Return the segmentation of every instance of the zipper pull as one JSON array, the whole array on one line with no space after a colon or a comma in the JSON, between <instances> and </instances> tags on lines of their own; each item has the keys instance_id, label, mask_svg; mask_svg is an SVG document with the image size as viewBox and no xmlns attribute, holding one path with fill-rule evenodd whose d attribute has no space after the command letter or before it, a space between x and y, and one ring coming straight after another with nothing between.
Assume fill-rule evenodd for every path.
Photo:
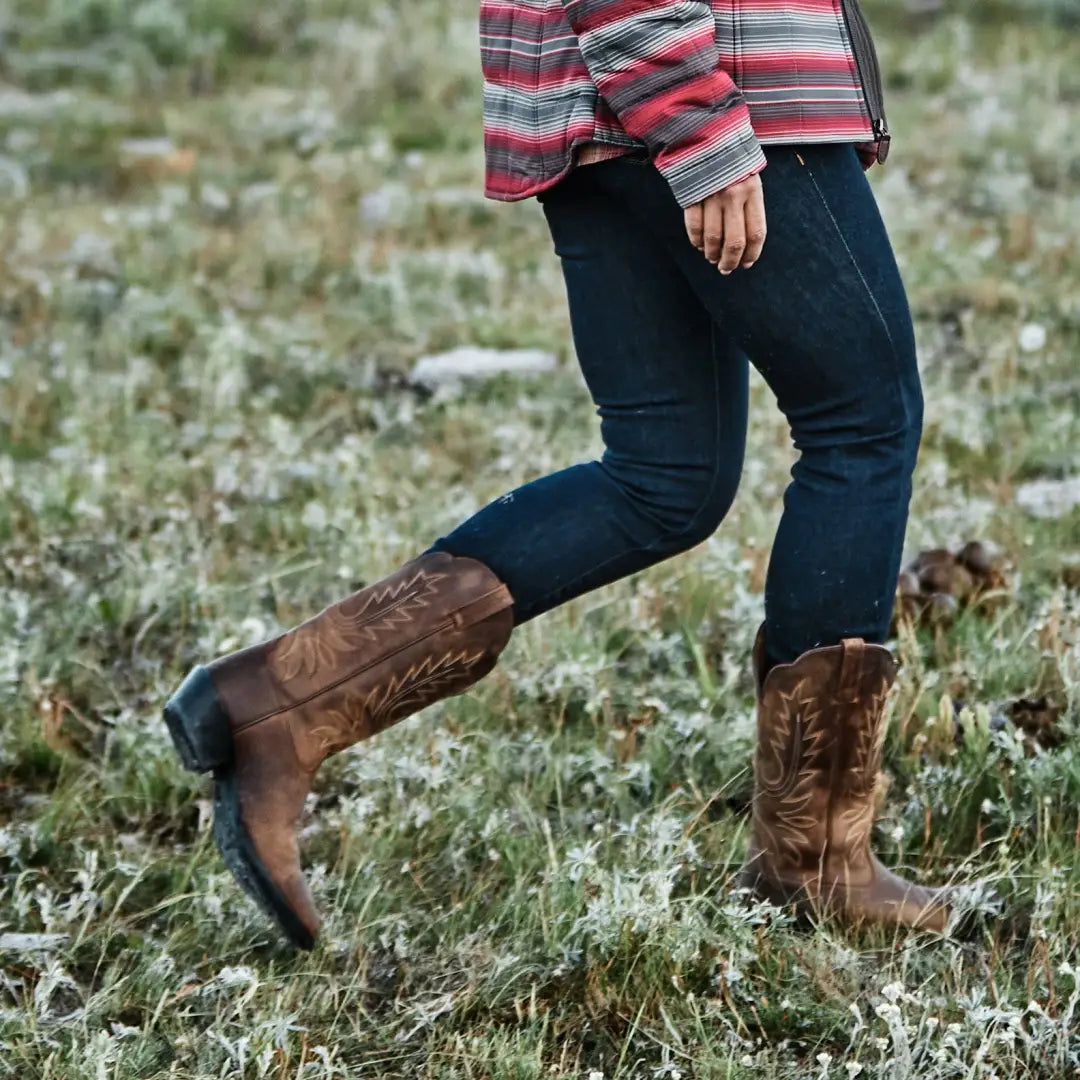
<instances>
[{"instance_id":1,"label":"zipper pull","mask_svg":"<svg viewBox=\"0 0 1080 1080\"><path fill-rule=\"evenodd\" d=\"M877 143L877 152L876 159L879 164L884 164L888 157L891 143L891 136L886 119L883 117L874 121L873 130Z\"/></svg>"}]
</instances>

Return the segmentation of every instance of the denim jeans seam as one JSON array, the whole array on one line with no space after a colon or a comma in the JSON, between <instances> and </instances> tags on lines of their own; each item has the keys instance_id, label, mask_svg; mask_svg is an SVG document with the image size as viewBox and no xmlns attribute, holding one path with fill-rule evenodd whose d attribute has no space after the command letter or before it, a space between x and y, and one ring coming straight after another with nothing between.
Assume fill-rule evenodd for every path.
<instances>
[{"instance_id":1,"label":"denim jeans seam","mask_svg":"<svg viewBox=\"0 0 1080 1080\"><path fill-rule=\"evenodd\" d=\"M829 218L866 293L882 326L889 344L893 359L892 372L896 390L906 429L912 424L912 412L908 404L900 371L901 361L895 342L879 303L864 274L812 170L808 168L807 173L818 197ZM910 479L903 485L898 497L904 522L908 520L912 486ZM901 535L899 547L903 550L903 539Z\"/></svg>"},{"instance_id":2,"label":"denim jeans seam","mask_svg":"<svg viewBox=\"0 0 1080 1080\"><path fill-rule=\"evenodd\" d=\"M715 337L716 329L714 324L710 330L714 401L714 454L711 483L700 505L684 528L665 534L664 539L676 538L689 534L707 509L720 480L720 425L719 370ZM650 544L639 545L603 560L556 589L551 589L531 606L545 610L550 599L568 590L572 591L583 579L631 553L638 552L652 553L661 541L657 540Z\"/></svg>"},{"instance_id":3,"label":"denim jeans seam","mask_svg":"<svg viewBox=\"0 0 1080 1080\"><path fill-rule=\"evenodd\" d=\"M808 174L815 191L831 221L853 267L871 303L885 333L893 357L892 373L896 390L904 420L905 427L910 427L912 420L912 412L907 401L900 370L902 362L890 329L875 295L840 227L839 223L821 189L812 170L808 169Z\"/></svg>"},{"instance_id":4,"label":"denim jeans seam","mask_svg":"<svg viewBox=\"0 0 1080 1080\"><path fill-rule=\"evenodd\" d=\"M864 274L840 227L839 223L822 191L812 170L808 168L807 173L818 197L829 218L860 281L871 303L884 331L893 355L894 362L899 366L899 357L888 325L877 299Z\"/></svg>"}]
</instances>

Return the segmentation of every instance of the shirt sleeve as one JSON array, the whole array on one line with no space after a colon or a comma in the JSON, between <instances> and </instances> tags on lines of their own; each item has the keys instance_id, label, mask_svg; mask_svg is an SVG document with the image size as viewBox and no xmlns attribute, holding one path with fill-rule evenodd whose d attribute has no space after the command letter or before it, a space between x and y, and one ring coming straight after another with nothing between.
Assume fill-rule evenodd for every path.
<instances>
[{"instance_id":1,"label":"shirt sleeve","mask_svg":"<svg viewBox=\"0 0 1080 1080\"><path fill-rule=\"evenodd\" d=\"M684 208L761 171L767 162L753 131L746 103L729 75L720 69L711 4L694 0L562 0L591 78L628 133L646 144L656 165Z\"/></svg>"}]
</instances>

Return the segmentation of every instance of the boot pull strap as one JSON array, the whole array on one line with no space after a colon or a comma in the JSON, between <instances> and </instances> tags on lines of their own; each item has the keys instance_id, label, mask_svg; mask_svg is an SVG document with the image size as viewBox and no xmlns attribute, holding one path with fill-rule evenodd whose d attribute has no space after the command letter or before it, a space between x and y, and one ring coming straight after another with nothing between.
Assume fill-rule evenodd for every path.
<instances>
[{"instance_id":1,"label":"boot pull strap","mask_svg":"<svg viewBox=\"0 0 1080 1080\"><path fill-rule=\"evenodd\" d=\"M846 701L857 701L860 693L860 680L865 652L865 642L860 638L848 638L841 641L842 652L839 670L837 692L840 699Z\"/></svg>"}]
</instances>

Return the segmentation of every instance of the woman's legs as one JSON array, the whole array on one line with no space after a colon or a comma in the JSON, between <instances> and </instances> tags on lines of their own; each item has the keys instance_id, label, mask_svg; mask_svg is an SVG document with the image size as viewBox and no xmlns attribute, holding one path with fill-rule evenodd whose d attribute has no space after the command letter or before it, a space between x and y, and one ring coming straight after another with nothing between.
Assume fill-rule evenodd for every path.
<instances>
[{"instance_id":1,"label":"woman's legs","mask_svg":"<svg viewBox=\"0 0 1080 1080\"><path fill-rule=\"evenodd\" d=\"M601 460L574 466L526 485L489 505L434 545L434 549L473 558L491 568L513 595L515 619L520 623L573 598L689 548L708 537L724 517L735 494L741 472L746 428L747 360L717 329L670 254L624 206L595 183L597 165L578 170L544 197L544 207L565 275L576 349L586 383L598 408L605 449ZM628 163L625 167L645 178L652 166Z\"/></svg>"},{"instance_id":2,"label":"woman's legs","mask_svg":"<svg viewBox=\"0 0 1080 1080\"><path fill-rule=\"evenodd\" d=\"M820 916L829 912L850 923L872 922L944 931L950 918L949 896L892 874L874 857L870 843L886 718L884 703L895 676L895 662L882 646L890 618L921 424L921 397L907 303L884 228L852 147L770 149L763 181L770 236L755 267L722 278L687 241L680 211L659 174L617 162L595 166L599 182L665 244L726 337L744 349L769 382L790 424L800 458L793 471L766 584L766 628L755 654L759 692L753 823L742 881L760 896Z\"/></svg>"},{"instance_id":3,"label":"woman's legs","mask_svg":"<svg viewBox=\"0 0 1080 1080\"><path fill-rule=\"evenodd\" d=\"M811 648L855 636L877 644L887 636L905 532L913 471L921 433L922 401L909 308L887 235L852 146L767 147L769 164L762 174L769 231L763 255L752 269L721 277L687 241L680 210L657 171L616 162L596 166L598 182L664 244L726 336L743 349L767 380L789 422L800 458L795 466L765 585L768 661L789 662Z\"/></svg>"},{"instance_id":4,"label":"woman's legs","mask_svg":"<svg viewBox=\"0 0 1080 1080\"><path fill-rule=\"evenodd\" d=\"M764 182L772 235L755 269L722 278L685 239L681 212L659 174L647 163L620 160L583 168L546 197L546 210L566 277L575 337L585 378L601 411L604 457L529 484L478 513L420 558L272 641L195 669L165 709L178 749L189 768L215 771L215 835L233 872L299 945L312 944L319 922L300 867L296 825L314 774L324 758L449 694L460 693L491 669L516 622L684 549L707 536L724 516L738 483L745 435L748 353L774 388L800 451L767 582L768 647L774 661L792 660L808 648L855 636L878 642L887 631L919 435L921 401L906 301L877 210L850 147L771 151ZM786 668L772 674L762 701L764 741L759 744L757 776L780 779L762 789L780 800L773 808L755 800L755 852L774 855L776 833L813 872L818 897L839 882L864 889L855 913L910 908L907 884L866 868L882 701L892 663L857 641L804 658L814 671ZM836 872L824 878L837 844L812 842L823 826L845 842ZM798 674L796 689L781 695L777 679ZM772 877L790 879L786 863Z\"/></svg>"}]
</instances>

